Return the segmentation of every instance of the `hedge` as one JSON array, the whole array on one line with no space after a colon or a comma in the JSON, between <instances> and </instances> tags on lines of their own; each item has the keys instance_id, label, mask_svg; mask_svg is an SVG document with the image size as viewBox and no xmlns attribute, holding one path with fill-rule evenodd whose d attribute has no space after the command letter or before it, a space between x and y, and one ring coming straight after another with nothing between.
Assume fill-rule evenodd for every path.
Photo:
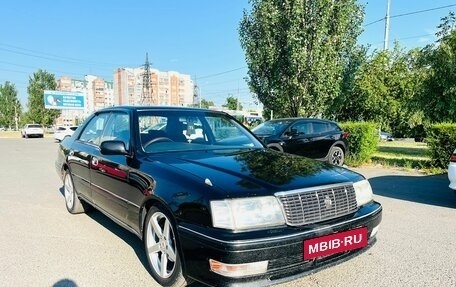
<instances>
[{"instance_id":1,"label":"hedge","mask_svg":"<svg viewBox=\"0 0 456 287\"><path fill-rule=\"evenodd\" d=\"M371 122L346 122L341 124L342 129L348 133L349 153L346 159L346 164L356 166L369 161L377 149L377 145L379 140L378 128L378 124Z\"/></svg>"},{"instance_id":2,"label":"hedge","mask_svg":"<svg viewBox=\"0 0 456 287\"><path fill-rule=\"evenodd\" d=\"M448 167L449 159L452 153L456 148L456 123L440 123L438 124L434 124L428 127L426 131L427 135L426 141L427 141L429 155L431 159L431 165L435 167L442 168L446 169Z\"/></svg>"}]
</instances>

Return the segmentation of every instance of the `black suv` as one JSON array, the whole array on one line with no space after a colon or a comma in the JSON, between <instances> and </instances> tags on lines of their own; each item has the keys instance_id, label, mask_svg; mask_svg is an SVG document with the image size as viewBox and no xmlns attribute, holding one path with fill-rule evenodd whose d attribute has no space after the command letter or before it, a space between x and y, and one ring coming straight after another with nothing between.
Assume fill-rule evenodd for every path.
<instances>
[{"instance_id":1,"label":"black suv","mask_svg":"<svg viewBox=\"0 0 456 287\"><path fill-rule=\"evenodd\" d=\"M315 159L326 161L332 164L341 166L344 162L345 156L348 152L348 144L347 137L348 133L343 131L337 123L328 120L309 118L284 118L267 121L259 125L252 130L256 136L260 138L269 148L284 152L296 154Z\"/></svg>"}]
</instances>

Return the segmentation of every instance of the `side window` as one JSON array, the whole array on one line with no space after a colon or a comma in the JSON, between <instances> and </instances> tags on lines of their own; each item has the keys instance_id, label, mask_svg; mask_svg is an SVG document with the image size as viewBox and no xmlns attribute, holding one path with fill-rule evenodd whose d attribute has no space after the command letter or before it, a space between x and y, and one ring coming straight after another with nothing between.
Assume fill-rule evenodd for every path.
<instances>
[{"instance_id":1,"label":"side window","mask_svg":"<svg viewBox=\"0 0 456 287\"><path fill-rule=\"evenodd\" d=\"M335 124L331 124L333 123L329 124L328 125L328 132L339 131L340 131L340 128Z\"/></svg>"},{"instance_id":2,"label":"side window","mask_svg":"<svg viewBox=\"0 0 456 287\"><path fill-rule=\"evenodd\" d=\"M319 134L324 133L328 131L328 127L327 123L318 122L314 122L313 125L313 131L315 134Z\"/></svg>"},{"instance_id":3,"label":"side window","mask_svg":"<svg viewBox=\"0 0 456 287\"><path fill-rule=\"evenodd\" d=\"M213 135L216 141L218 142L229 139L229 138L245 136L234 123L228 120L228 119L217 117L211 118L213 117L208 117L207 120L212 130Z\"/></svg>"},{"instance_id":4,"label":"side window","mask_svg":"<svg viewBox=\"0 0 456 287\"><path fill-rule=\"evenodd\" d=\"M108 113L105 113L94 116L90 121L84 128L79 138L80 141L91 143L96 145L100 145L101 141L101 136L106 123L108 118L110 114Z\"/></svg>"},{"instance_id":5,"label":"side window","mask_svg":"<svg viewBox=\"0 0 456 287\"><path fill-rule=\"evenodd\" d=\"M309 122L302 122L295 124L292 128L292 133L295 134L303 135L307 135L312 133L311 127L311 123Z\"/></svg>"},{"instance_id":6,"label":"side window","mask_svg":"<svg viewBox=\"0 0 456 287\"><path fill-rule=\"evenodd\" d=\"M130 124L129 115L125 113L112 113L112 114L107 123L103 134L101 140L101 142L108 140L116 140L123 141L127 150L129 149L130 143Z\"/></svg>"}]
</instances>

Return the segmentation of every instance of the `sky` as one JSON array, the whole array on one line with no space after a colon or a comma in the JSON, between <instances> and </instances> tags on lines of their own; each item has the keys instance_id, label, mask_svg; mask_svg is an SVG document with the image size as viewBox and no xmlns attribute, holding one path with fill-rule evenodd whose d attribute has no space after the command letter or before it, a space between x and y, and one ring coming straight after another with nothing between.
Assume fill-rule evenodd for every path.
<instances>
[{"instance_id":1,"label":"sky","mask_svg":"<svg viewBox=\"0 0 456 287\"><path fill-rule=\"evenodd\" d=\"M57 79L64 75L77 79L83 79L85 75L94 75L112 81L114 69L124 67L135 68L144 64L146 52L152 67L162 71L174 71L190 75L201 89L202 98L221 106L229 95L236 97L245 108L254 110L257 106L245 82L247 71L244 52L240 46L238 28L244 11L250 8L249 0L136 0L130 1L118 0L104 1L82 0L15 0L2 2L0 22L0 85L8 81L15 85L22 104L26 108L28 82L33 73L40 69L54 74ZM441 18L456 10L456 0L390 0L390 17L389 47L395 39L405 48L423 47L435 41L435 33ZM383 49L387 0L358 0L365 8L364 31L357 40L361 44L370 44L371 51Z\"/></svg>"}]
</instances>

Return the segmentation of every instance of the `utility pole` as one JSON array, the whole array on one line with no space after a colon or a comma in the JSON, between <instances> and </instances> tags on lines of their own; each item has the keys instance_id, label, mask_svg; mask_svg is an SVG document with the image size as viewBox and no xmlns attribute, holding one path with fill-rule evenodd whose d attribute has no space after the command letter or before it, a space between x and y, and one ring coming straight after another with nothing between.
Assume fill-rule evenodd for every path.
<instances>
[{"instance_id":1,"label":"utility pole","mask_svg":"<svg viewBox=\"0 0 456 287\"><path fill-rule=\"evenodd\" d=\"M389 33L389 28L390 22L389 24L390 18L390 0L387 0L387 9L385 19L385 24L384 41L384 45L383 49L386 50L388 49Z\"/></svg>"}]
</instances>

